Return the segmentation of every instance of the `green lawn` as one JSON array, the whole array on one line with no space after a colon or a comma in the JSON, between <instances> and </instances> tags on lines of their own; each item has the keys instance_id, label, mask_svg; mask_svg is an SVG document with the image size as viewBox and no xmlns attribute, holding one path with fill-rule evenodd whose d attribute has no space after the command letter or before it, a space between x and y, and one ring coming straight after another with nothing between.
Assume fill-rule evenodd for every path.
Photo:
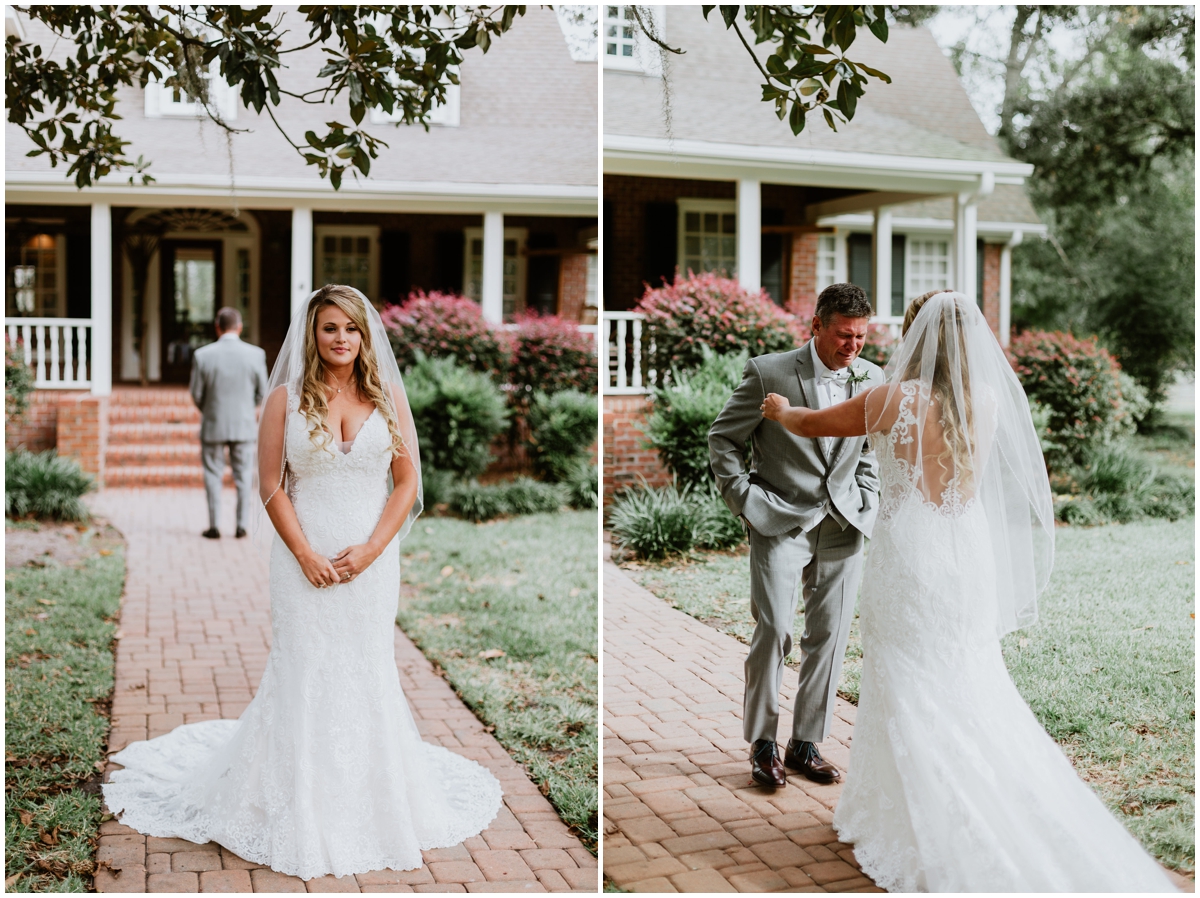
<instances>
[{"instance_id":1,"label":"green lawn","mask_svg":"<svg viewBox=\"0 0 1200 898\"><path fill-rule=\"evenodd\" d=\"M19 567L5 573L6 727L6 891L84 891L90 888L101 812L99 782L109 725L107 708L113 686L112 641L124 576L124 552L119 548L93 553L76 566Z\"/></svg>"},{"instance_id":2,"label":"green lawn","mask_svg":"<svg viewBox=\"0 0 1200 898\"><path fill-rule=\"evenodd\" d=\"M597 689L597 512L589 511L530 515L478 525L454 518L421 518L402 546L404 592L397 621L428 657L443 668L450 683L482 721L494 727L495 736L528 771L567 822L594 851L597 837Z\"/></svg>"}]
</instances>

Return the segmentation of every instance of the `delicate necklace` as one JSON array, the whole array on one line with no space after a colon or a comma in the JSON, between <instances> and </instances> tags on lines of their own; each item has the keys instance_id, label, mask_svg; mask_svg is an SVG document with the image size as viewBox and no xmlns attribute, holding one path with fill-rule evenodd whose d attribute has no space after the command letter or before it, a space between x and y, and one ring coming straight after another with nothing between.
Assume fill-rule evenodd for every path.
<instances>
[{"instance_id":1,"label":"delicate necklace","mask_svg":"<svg viewBox=\"0 0 1200 898\"><path fill-rule=\"evenodd\" d=\"M345 386L349 386L354 377L352 372L350 376L347 380L345 385L341 386L337 386L337 380L334 376L335 383L334 385L338 394L340 394Z\"/></svg>"}]
</instances>

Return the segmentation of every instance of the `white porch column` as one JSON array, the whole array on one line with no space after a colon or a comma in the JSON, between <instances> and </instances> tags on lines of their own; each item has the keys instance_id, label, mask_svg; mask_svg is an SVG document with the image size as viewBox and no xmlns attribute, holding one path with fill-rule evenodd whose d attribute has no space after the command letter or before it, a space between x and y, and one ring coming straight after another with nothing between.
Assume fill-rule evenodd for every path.
<instances>
[{"instance_id":1,"label":"white porch column","mask_svg":"<svg viewBox=\"0 0 1200 898\"><path fill-rule=\"evenodd\" d=\"M1000 276L999 340L1002 346L1007 347L1010 340L1012 289L1011 280L1012 248L1020 244L1023 238L1023 231L1015 231L1001 249L999 278Z\"/></svg>"},{"instance_id":2,"label":"white porch column","mask_svg":"<svg viewBox=\"0 0 1200 898\"><path fill-rule=\"evenodd\" d=\"M957 290L976 302L976 283L977 199L973 194L958 194L955 199L955 222L954 226L955 248L955 257L954 280Z\"/></svg>"},{"instance_id":3,"label":"white porch column","mask_svg":"<svg viewBox=\"0 0 1200 898\"><path fill-rule=\"evenodd\" d=\"M503 319L504 234L504 216L502 212L484 212L481 300L483 319L499 325Z\"/></svg>"},{"instance_id":4,"label":"white porch column","mask_svg":"<svg viewBox=\"0 0 1200 898\"><path fill-rule=\"evenodd\" d=\"M737 182L737 278L740 285L748 291L755 292L761 289L761 181L744 179Z\"/></svg>"},{"instance_id":5,"label":"white porch column","mask_svg":"<svg viewBox=\"0 0 1200 898\"><path fill-rule=\"evenodd\" d=\"M880 207L874 210L873 233L873 257L872 298L876 316L891 316L892 288L892 214L890 208Z\"/></svg>"},{"instance_id":6,"label":"white porch column","mask_svg":"<svg viewBox=\"0 0 1200 898\"><path fill-rule=\"evenodd\" d=\"M110 205L106 203L94 203L91 207L90 261L91 293L91 392L95 395L110 395L112 387L112 324L113 320L112 297L112 230Z\"/></svg>"},{"instance_id":7,"label":"white porch column","mask_svg":"<svg viewBox=\"0 0 1200 898\"><path fill-rule=\"evenodd\" d=\"M291 311L294 316L313 289L313 223L311 207L295 207L292 211L291 278Z\"/></svg>"}]
</instances>

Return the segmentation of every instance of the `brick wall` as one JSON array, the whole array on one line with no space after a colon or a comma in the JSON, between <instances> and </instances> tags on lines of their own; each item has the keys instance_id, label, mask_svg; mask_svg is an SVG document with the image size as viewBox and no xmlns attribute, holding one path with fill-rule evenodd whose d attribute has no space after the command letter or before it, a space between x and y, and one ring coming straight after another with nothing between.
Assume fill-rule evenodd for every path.
<instances>
[{"instance_id":1,"label":"brick wall","mask_svg":"<svg viewBox=\"0 0 1200 898\"><path fill-rule=\"evenodd\" d=\"M656 450L645 447L645 437L642 428L652 402L648 397L640 395L605 395L603 403L603 452L604 470L603 501L606 507L619 490L639 484L643 477L650 486L663 486L671 483L671 475L660 462Z\"/></svg>"},{"instance_id":2,"label":"brick wall","mask_svg":"<svg viewBox=\"0 0 1200 898\"><path fill-rule=\"evenodd\" d=\"M791 263L787 309L805 322L810 321L815 310L817 295L817 251L819 235L815 233L801 233L793 235L792 240Z\"/></svg>"},{"instance_id":3,"label":"brick wall","mask_svg":"<svg viewBox=\"0 0 1200 898\"><path fill-rule=\"evenodd\" d=\"M1000 319L999 315L1000 307L1000 260L1002 247L998 244L984 244L983 298L983 312L989 326L995 334L999 335Z\"/></svg>"},{"instance_id":4,"label":"brick wall","mask_svg":"<svg viewBox=\"0 0 1200 898\"><path fill-rule=\"evenodd\" d=\"M587 289L587 272L588 256L584 254L568 254L561 257L560 274L559 306L558 313L561 318L570 321L588 324L595 324L595 310L586 310L590 320L584 321Z\"/></svg>"},{"instance_id":5,"label":"brick wall","mask_svg":"<svg viewBox=\"0 0 1200 898\"><path fill-rule=\"evenodd\" d=\"M100 487L104 485L104 463L106 452L108 429L108 409L109 397L84 394L61 397L58 406L56 436L56 449L60 456L77 458L83 470L96 476Z\"/></svg>"},{"instance_id":6,"label":"brick wall","mask_svg":"<svg viewBox=\"0 0 1200 898\"><path fill-rule=\"evenodd\" d=\"M39 452L55 448L57 436L58 408L60 401L71 398L77 398L89 395L86 391L35 390L29 394L29 408L20 422L6 420L5 427L6 449L22 448L34 452Z\"/></svg>"}]
</instances>

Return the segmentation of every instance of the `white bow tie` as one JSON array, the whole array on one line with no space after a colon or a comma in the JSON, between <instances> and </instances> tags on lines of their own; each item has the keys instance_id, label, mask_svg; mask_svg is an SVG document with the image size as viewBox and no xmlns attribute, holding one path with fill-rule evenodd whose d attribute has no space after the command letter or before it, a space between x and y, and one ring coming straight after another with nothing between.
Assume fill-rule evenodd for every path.
<instances>
[{"instance_id":1,"label":"white bow tie","mask_svg":"<svg viewBox=\"0 0 1200 898\"><path fill-rule=\"evenodd\" d=\"M841 369L837 371L828 371L820 376L821 383L833 383L844 384L848 376L848 369Z\"/></svg>"}]
</instances>

